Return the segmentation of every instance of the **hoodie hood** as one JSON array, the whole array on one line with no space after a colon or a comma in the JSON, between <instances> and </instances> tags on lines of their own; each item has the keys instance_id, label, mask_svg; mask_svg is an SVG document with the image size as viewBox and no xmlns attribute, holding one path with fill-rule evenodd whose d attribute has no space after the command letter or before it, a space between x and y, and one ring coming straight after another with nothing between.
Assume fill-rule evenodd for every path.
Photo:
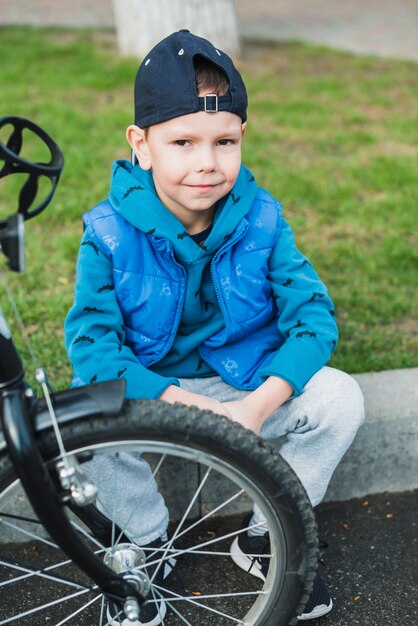
<instances>
[{"instance_id":1,"label":"hoodie hood","mask_svg":"<svg viewBox=\"0 0 418 626\"><path fill-rule=\"evenodd\" d=\"M206 256L212 256L217 249L225 242L251 208L257 192L257 187L254 177L248 169L242 165L235 184L230 193L220 200L215 213L212 231L206 240L203 248L195 243L183 225L172 212L170 212L160 200L156 192L151 171L142 170L139 165L133 166L128 160L116 160L112 166L112 176L109 200L115 210L126 220L138 229L150 235L160 238L168 239L172 244L176 255L180 260L190 263Z\"/></svg>"}]
</instances>

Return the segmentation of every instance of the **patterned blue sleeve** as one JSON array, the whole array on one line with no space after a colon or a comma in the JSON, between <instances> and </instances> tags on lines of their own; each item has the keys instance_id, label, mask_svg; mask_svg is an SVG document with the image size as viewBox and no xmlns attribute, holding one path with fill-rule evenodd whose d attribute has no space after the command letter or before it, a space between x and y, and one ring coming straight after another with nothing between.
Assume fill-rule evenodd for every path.
<instances>
[{"instance_id":1,"label":"patterned blue sleeve","mask_svg":"<svg viewBox=\"0 0 418 626\"><path fill-rule=\"evenodd\" d=\"M64 328L67 351L74 370L75 379L85 384L120 378L126 379L126 397L133 399L159 397L170 384L179 384L175 378L167 378L150 371L140 363L129 347L125 343L125 334L124 321L115 294L113 283L113 274L111 262L99 247L89 227L87 227L81 242L77 265L74 303L66 318Z\"/></svg>"},{"instance_id":2,"label":"patterned blue sleeve","mask_svg":"<svg viewBox=\"0 0 418 626\"><path fill-rule=\"evenodd\" d=\"M264 378L273 375L283 378L293 387L295 396L300 394L308 380L323 366L327 363L337 343L338 333L336 324L334 306L323 283L309 261L296 247L291 227L283 220L280 236L271 254L269 266L269 277L278 309L277 320L279 330L285 341L268 367L263 369L259 374Z\"/></svg>"}]
</instances>

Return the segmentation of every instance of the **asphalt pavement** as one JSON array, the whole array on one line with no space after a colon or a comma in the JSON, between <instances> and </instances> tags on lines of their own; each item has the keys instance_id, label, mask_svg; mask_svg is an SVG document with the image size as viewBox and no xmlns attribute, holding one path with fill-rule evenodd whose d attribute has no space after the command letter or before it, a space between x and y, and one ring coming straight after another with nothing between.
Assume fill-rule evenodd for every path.
<instances>
[{"instance_id":1,"label":"asphalt pavement","mask_svg":"<svg viewBox=\"0 0 418 626\"><path fill-rule=\"evenodd\" d=\"M314 626L416 626L418 622L418 572L417 517L418 491L379 494L337 503L323 503L316 509L321 549L319 571L329 587L335 608L328 616L308 622ZM50 608L47 615L38 615L16 623L20 626L40 626L45 624L56 625L74 609L70 602ZM29 549L35 556L37 552L36 541L29 544L11 544L0 546L0 558L19 560ZM78 615L68 622L68 626L91 626L97 623L97 611L92 610L84 617ZM24 610L26 600L30 601L31 595L38 592L39 581L33 578L31 583L25 586L25 597L19 600L19 609ZM4 600L0 611L0 615L8 615L9 610L16 611L16 594L10 593ZM200 571L201 579L210 581L214 573L208 566L205 571ZM203 623L208 626L218 626L219 617L211 615ZM231 569L225 568L224 588L228 590L228 576L234 575L233 565ZM46 597L49 583L43 579L42 584ZM232 522L229 518L224 528L229 528ZM219 523L218 530L223 531L223 526Z\"/></svg>"},{"instance_id":2,"label":"asphalt pavement","mask_svg":"<svg viewBox=\"0 0 418 626\"><path fill-rule=\"evenodd\" d=\"M329 588L334 601L334 610L326 617L309 623L313 625L334 626L416 626L418 622L418 541L417 529L418 515L418 491L374 495L338 503L324 503L318 509L319 535L322 547L319 569Z\"/></svg>"}]
</instances>

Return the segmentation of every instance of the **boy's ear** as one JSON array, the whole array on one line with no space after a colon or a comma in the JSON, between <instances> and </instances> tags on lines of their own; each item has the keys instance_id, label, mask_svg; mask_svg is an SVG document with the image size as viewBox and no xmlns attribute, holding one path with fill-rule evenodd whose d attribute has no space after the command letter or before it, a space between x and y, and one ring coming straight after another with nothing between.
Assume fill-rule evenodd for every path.
<instances>
[{"instance_id":1,"label":"boy's ear","mask_svg":"<svg viewBox=\"0 0 418 626\"><path fill-rule=\"evenodd\" d=\"M151 169L151 161L147 142L145 134L145 130L135 125L130 125L126 131L126 138L136 156L137 159L140 166L143 170L147 170Z\"/></svg>"},{"instance_id":2,"label":"boy's ear","mask_svg":"<svg viewBox=\"0 0 418 626\"><path fill-rule=\"evenodd\" d=\"M242 125L242 138L243 138L247 129L247 122L244 122Z\"/></svg>"}]
</instances>

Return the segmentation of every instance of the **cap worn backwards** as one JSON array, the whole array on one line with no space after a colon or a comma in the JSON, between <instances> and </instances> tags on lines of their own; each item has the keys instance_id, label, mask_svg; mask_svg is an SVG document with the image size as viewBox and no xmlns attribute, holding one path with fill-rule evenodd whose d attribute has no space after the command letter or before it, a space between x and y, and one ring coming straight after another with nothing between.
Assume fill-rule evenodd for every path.
<instances>
[{"instance_id":1,"label":"cap worn backwards","mask_svg":"<svg viewBox=\"0 0 418 626\"><path fill-rule=\"evenodd\" d=\"M236 114L242 118L243 122L246 120L247 96L244 82L229 56L212 45L208 40L194 35L187 30L180 30L161 41L152 49L141 64L136 75L134 91L135 109L135 124L144 128L184 115L200 111L211 113L219 111L228 111ZM222 95L208 94L200 98L197 93L194 62L197 55L211 62L225 73L229 84L228 94Z\"/></svg>"}]
</instances>

